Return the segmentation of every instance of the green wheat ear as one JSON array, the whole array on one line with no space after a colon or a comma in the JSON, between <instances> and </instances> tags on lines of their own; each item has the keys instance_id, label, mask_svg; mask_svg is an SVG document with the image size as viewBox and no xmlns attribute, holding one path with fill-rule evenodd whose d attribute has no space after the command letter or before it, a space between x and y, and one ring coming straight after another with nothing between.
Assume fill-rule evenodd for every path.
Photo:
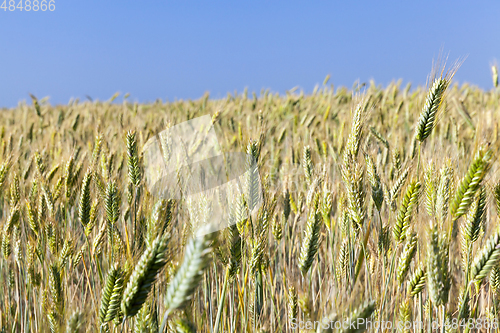
<instances>
[{"instance_id":1,"label":"green wheat ear","mask_svg":"<svg viewBox=\"0 0 500 333\"><path fill-rule=\"evenodd\" d=\"M420 116L416 130L416 139L422 143L431 133L435 125L437 114L441 107L444 97L445 92L448 87L450 83L450 79L446 78L436 78L433 83L432 87L431 87L427 96L426 101Z\"/></svg>"},{"instance_id":2,"label":"green wheat ear","mask_svg":"<svg viewBox=\"0 0 500 333\"><path fill-rule=\"evenodd\" d=\"M90 220L91 201L90 194L90 184L92 177L92 171L89 169L86 173L83 179L82 184L79 207L79 218L81 223L84 228L86 228Z\"/></svg>"},{"instance_id":3,"label":"green wheat ear","mask_svg":"<svg viewBox=\"0 0 500 333\"><path fill-rule=\"evenodd\" d=\"M408 299L403 301L402 301L399 307L399 322L404 325L405 324L411 322L412 318L412 313L410 303ZM403 328L401 331L403 333L409 333L412 332L408 329Z\"/></svg>"},{"instance_id":4,"label":"green wheat ear","mask_svg":"<svg viewBox=\"0 0 500 333\"><path fill-rule=\"evenodd\" d=\"M463 238L463 242L467 243L466 247L475 242L478 238L483 224L486 207L486 190L484 186L481 189L479 194L472 204L469 211L466 216L465 223L461 226Z\"/></svg>"},{"instance_id":5,"label":"green wheat ear","mask_svg":"<svg viewBox=\"0 0 500 333\"><path fill-rule=\"evenodd\" d=\"M403 199L398 213L396 222L393 228L393 235L396 242L402 242L406 237L406 232L409 227L410 220L414 209L418 204L418 199L421 185L418 181L414 181L408 185L406 193Z\"/></svg>"},{"instance_id":6,"label":"green wheat ear","mask_svg":"<svg viewBox=\"0 0 500 333\"><path fill-rule=\"evenodd\" d=\"M73 178L75 174L75 158L74 154L72 155L71 155L66 165L64 173L65 189L65 194L66 198L70 198L71 194L71 190ZM38 154L35 156L36 158L38 169L40 174L43 175L45 174L45 167L42 163L41 157Z\"/></svg>"},{"instance_id":7,"label":"green wheat ear","mask_svg":"<svg viewBox=\"0 0 500 333\"><path fill-rule=\"evenodd\" d=\"M489 281L490 287L492 290L494 294L498 295L498 294L500 291L500 267L498 263L492 268L490 275Z\"/></svg>"},{"instance_id":8,"label":"green wheat ear","mask_svg":"<svg viewBox=\"0 0 500 333\"><path fill-rule=\"evenodd\" d=\"M64 306L64 294L63 287L61 279L61 272L58 266L54 264L50 266L49 274L49 282L51 295L55 306L60 314L63 312Z\"/></svg>"},{"instance_id":9,"label":"green wheat ear","mask_svg":"<svg viewBox=\"0 0 500 333\"><path fill-rule=\"evenodd\" d=\"M364 170L356 161L352 164L342 166L342 176L347 190L348 210L349 215L357 230L361 229L364 223L366 216L365 194L364 187Z\"/></svg>"},{"instance_id":10,"label":"green wheat ear","mask_svg":"<svg viewBox=\"0 0 500 333\"><path fill-rule=\"evenodd\" d=\"M363 133L363 119L362 119L364 112L364 101L361 101L356 107L354 111L353 120L351 126L351 132L349 136L347 146L348 152L346 152L354 161L358 154Z\"/></svg>"},{"instance_id":11,"label":"green wheat ear","mask_svg":"<svg viewBox=\"0 0 500 333\"><path fill-rule=\"evenodd\" d=\"M309 146L305 146L303 152L303 159L302 161L305 175L308 186L310 186L311 185L313 169L313 165L311 155L311 147Z\"/></svg>"},{"instance_id":12,"label":"green wheat ear","mask_svg":"<svg viewBox=\"0 0 500 333\"><path fill-rule=\"evenodd\" d=\"M306 275L312 265L313 262L319 247L320 241L321 215L318 209L318 196L316 196L315 201L312 205L310 209L309 216L304 234L304 238L303 240L299 258L299 268L303 275Z\"/></svg>"},{"instance_id":13,"label":"green wheat ear","mask_svg":"<svg viewBox=\"0 0 500 333\"><path fill-rule=\"evenodd\" d=\"M109 228L113 227L116 222L118 221L120 213L120 195L115 181L111 181L108 185L106 191L105 203L106 213L106 218Z\"/></svg>"},{"instance_id":14,"label":"green wheat ear","mask_svg":"<svg viewBox=\"0 0 500 333\"><path fill-rule=\"evenodd\" d=\"M235 276L240 266L242 253L241 254L242 240L237 227L236 224L234 224L228 227L228 236L230 255L228 266L229 277L231 278Z\"/></svg>"},{"instance_id":15,"label":"green wheat ear","mask_svg":"<svg viewBox=\"0 0 500 333\"><path fill-rule=\"evenodd\" d=\"M163 236L158 236L152 244L147 249L141 257L133 270L123 294L123 298L121 304L122 313L127 317L133 317L140 310L149 294L159 272L167 262L168 256L167 246L168 242L168 235Z\"/></svg>"},{"instance_id":16,"label":"green wheat ear","mask_svg":"<svg viewBox=\"0 0 500 333\"><path fill-rule=\"evenodd\" d=\"M119 269L115 266L110 269L107 276L105 286L102 292L101 300L101 304L99 312L99 319L101 323L104 323L104 319L105 319L107 314L109 302L111 298L112 294L112 290L113 290L116 279L119 272Z\"/></svg>"},{"instance_id":17,"label":"green wheat ear","mask_svg":"<svg viewBox=\"0 0 500 333\"><path fill-rule=\"evenodd\" d=\"M107 277L105 287L102 294L101 301L101 305L99 313L99 319L101 323L105 323L110 321L114 319L120 309L120 304L122 295L124 280L124 275L121 269L116 265L110 269Z\"/></svg>"},{"instance_id":18,"label":"green wheat ear","mask_svg":"<svg viewBox=\"0 0 500 333\"><path fill-rule=\"evenodd\" d=\"M127 152L128 162L128 174L130 182L135 186L139 185L141 179L140 176L139 159L137 149L136 131L128 131L126 137Z\"/></svg>"},{"instance_id":19,"label":"green wheat ear","mask_svg":"<svg viewBox=\"0 0 500 333\"><path fill-rule=\"evenodd\" d=\"M397 206L396 204L396 200L399 194L401 189L406 181L408 177L411 166L409 166L403 170L398 178L397 178L392 187L385 197L387 205L394 211L396 211Z\"/></svg>"},{"instance_id":20,"label":"green wheat ear","mask_svg":"<svg viewBox=\"0 0 500 333\"><path fill-rule=\"evenodd\" d=\"M436 205L436 218L439 225L442 225L445 221L448 214L449 201L450 197L450 190L451 184L452 172L451 168L446 164L441 170L440 182L437 190Z\"/></svg>"},{"instance_id":21,"label":"green wheat ear","mask_svg":"<svg viewBox=\"0 0 500 333\"><path fill-rule=\"evenodd\" d=\"M144 306L135 317L134 332L140 333L145 332L145 333L154 332L158 332L157 322L154 322L155 318L155 309L153 309L149 306Z\"/></svg>"},{"instance_id":22,"label":"green wheat ear","mask_svg":"<svg viewBox=\"0 0 500 333\"><path fill-rule=\"evenodd\" d=\"M474 281L478 286L482 281L490 272L493 268L498 262L500 258L500 231L496 231L494 235L490 237L486 244L480 252L476 256L472 264L471 277L471 281Z\"/></svg>"},{"instance_id":23,"label":"green wheat ear","mask_svg":"<svg viewBox=\"0 0 500 333\"><path fill-rule=\"evenodd\" d=\"M191 239L186 247L184 259L175 276L171 281L167 289L164 303L168 313L185 306L189 301L193 293L200 282L205 270L211 262L212 243L216 236L215 232L204 233L209 231L212 226L208 225L199 231L200 236Z\"/></svg>"},{"instance_id":24,"label":"green wheat ear","mask_svg":"<svg viewBox=\"0 0 500 333\"><path fill-rule=\"evenodd\" d=\"M497 213L497 214L500 218L500 182L499 182L495 185L494 190L494 195L496 207Z\"/></svg>"},{"instance_id":25,"label":"green wheat ear","mask_svg":"<svg viewBox=\"0 0 500 333\"><path fill-rule=\"evenodd\" d=\"M407 242L404 247L400 257L398 266L397 271L397 279L399 283L403 282L408 272L411 262L414 257L416 253L417 247L417 239L416 234L409 235L409 237Z\"/></svg>"},{"instance_id":26,"label":"green wheat ear","mask_svg":"<svg viewBox=\"0 0 500 333\"><path fill-rule=\"evenodd\" d=\"M412 297L417 295L424 289L426 282L427 274L424 266L422 265L416 269L410 278L408 282L408 294Z\"/></svg>"},{"instance_id":27,"label":"green wheat ear","mask_svg":"<svg viewBox=\"0 0 500 333\"><path fill-rule=\"evenodd\" d=\"M479 188L481 183L491 166L492 152L484 147L481 147L477 153L465 176L461 181L458 187L450 207L450 212L454 219L456 220L467 212L468 209L474 198L474 196Z\"/></svg>"},{"instance_id":28,"label":"green wheat ear","mask_svg":"<svg viewBox=\"0 0 500 333\"><path fill-rule=\"evenodd\" d=\"M49 326L51 333L59 333L60 323L60 317L55 310L49 310L51 311L47 313L47 317L49 324Z\"/></svg>"},{"instance_id":29,"label":"green wheat ear","mask_svg":"<svg viewBox=\"0 0 500 333\"><path fill-rule=\"evenodd\" d=\"M283 227L281 223L280 218L278 215L274 215L272 219L272 233L276 241L278 242L282 239L283 235Z\"/></svg>"}]
</instances>

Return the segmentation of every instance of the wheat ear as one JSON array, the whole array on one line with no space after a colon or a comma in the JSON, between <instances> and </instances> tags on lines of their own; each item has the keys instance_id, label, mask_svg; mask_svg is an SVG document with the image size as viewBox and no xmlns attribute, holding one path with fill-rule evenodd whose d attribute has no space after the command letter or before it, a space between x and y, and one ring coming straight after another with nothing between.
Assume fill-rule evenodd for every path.
<instances>
[{"instance_id":1,"label":"wheat ear","mask_svg":"<svg viewBox=\"0 0 500 333\"><path fill-rule=\"evenodd\" d=\"M461 226L462 244L462 250L464 261L464 268L467 273L470 267L469 266L470 262L469 259L472 252L472 244L477 241L484 222L484 217L486 205L486 191L484 185L479 194L472 204L469 211L466 216L465 223Z\"/></svg>"},{"instance_id":2,"label":"wheat ear","mask_svg":"<svg viewBox=\"0 0 500 333\"><path fill-rule=\"evenodd\" d=\"M418 267L417 268L411 276L408 282L408 295L413 297L414 296L418 295L424 288L425 287L427 274L424 266L422 265Z\"/></svg>"},{"instance_id":3,"label":"wheat ear","mask_svg":"<svg viewBox=\"0 0 500 333\"><path fill-rule=\"evenodd\" d=\"M446 219L448 213L449 201L450 197L451 179L451 168L446 164L441 170L440 182L438 186L437 192L436 203L436 217L439 225L442 225Z\"/></svg>"},{"instance_id":4,"label":"wheat ear","mask_svg":"<svg viewBox=\"0 0 500 333\"><path fill-rule=\"evenodd\" d=\"M396 200L402 187L406 181L408 177L410 169L410 166L409 166L403 170L398 178L397 178L389 192L388 192L386 197L387 205L394 211L396 211L397 206L396 205Z\"/></svg>"},{"instance_id":5,"label":"wheat ear","mask_svg":"<svg viewBox=\"0 0 500 333\"><path fill-rule=\"evenodd\" d=\"M303 152L303 159L302 161L307 184L309 186L311 185L313 169L313 165L311 155L311 147L309 146L305 146Z\"/></svg>"},{"instance_id":6,"label":"wheat ear","mask_svg":"<svg viewBox=\"0 0 500 333\"><path fill-rule=\"evenodd\" d=\"M92 172L89 168L86 173L83 179L79 205L79 218L81 223L84 228L86 228L90 220L91 199L90 196L90 184L92 177Z\"/></svg>"},{"instance_id":7,"label":"wheat ear","mask_svg":"<svg viewBox=\"0 0 500 333\"><path fill-rule=\"evenodd\" d=\"M139 157L138 159L137 147L136 132L134 131L128 131L126 137L127 152L128 162L128 174L130 182L135 186L138 186L140 182Z\"/></svg>"},{"instance_id":8,"label":"wheat ear","mask_svg":"<svg viewBox=\"0 0 500 333\"><path fill-rule=\"evenodd\" d=\"M500 218L500 182L499 182L495 185L494 190L494 195L496 208L497 214Z\"/></svg>"},{"instance_id":9,"label":"wheat ear","mask_svg":"<svg viewBox=\"0 0 500 333\"><path fill-rule=\"evenodd\" d=\"M358 154L362 135L363 124L362 119L364 109L363 106L363 101L361 101L356 107L354 111L353 120L351 126L351 131L350 135L348 139L348 144L347 148L353 159L355 160Z\"/></svg>"},{"instance_id":10,"label":"wheat ear","mask_svg":"<svg viewBox=\"0 0 500 333\"><path fill-rule=\"evenodd\" d=\"M368 180L369 180L371 186L371 190L372 198L378 210L380 211L384 200L382 186L376 167L371 157L366 154L365 159L367 167Z\"/></svg>"},{"instance_id":11,"label":"wheat ear","mask_svg":"<svg viewBox=\"0 0 500 333\"><path fill-rule=\"evenodd\" d=\"M399 332L404 333L409 333L412 331L411 330L405 327L407 323L411 322L412 318L412 313L410 303L408 299L403 301L402 301L399 307L399 322L401 325L401 330L399 330Z\"/></svg>"},{"instance_id":12,"label":"wheat ear","mask_svg":"<svg viewBox=\"0 0 500 333\"><path fill-rule=\"evenodd\" d=\"M467 173L460 183L458 187L453 200L451 203L450 210L451 214L455 220L465 214L471 203L477 190L478 190L481 182L483 180L491 165L492 152L488 149L481 147L477 153L472 164L470 166Z\"/></svg>"},{"instance_id":13,"label":"wheat ear","mask_svg":"<svg viewBox=\"0 0 500 333\"><path fill-rule=\"evenodd\" d=\"M291 286L288 291L288 316L291 322L292 321L297 319L298 311L298 298L297 293L295 289L295 287Z\"/></svg>"},{"instance_id":14,"label":"wheat ear","mask_svg":"<svg viewBox=\"0 0 500 333\"><path fill-rule=\"evenodd\" d=\"M400 257L398 266L397 271L397 279L399 283L403 282L408 272L410 264L415 255L417 248L417 239L416 234L409 235L409 237L407 242L404 247Z\"/></svg>"},{"instance_id":15,"label":"wheat ear","mask_svg":"<svg viewBox=\"0 0 500 333\"><path fill-rule=\"evenodd\" d=\"M402 201L398 214L396 222L393 229L393 235L396 242L400 242L404 241L406 232L409 226L410 221L413 211L413 209L417 206L418 202L419 191L421 186L419 182L414 181L408 185L406 193Z\"/></svg>"},{"instance_id":16,"label":"wheat ear","mask_svg":"<svg viewBox=\"0 0 500 333\"><path fill-rule=\"evenodd\" d=\"M302 244L299 259L299 268L303 275L306 275L310 268L313 262L319 247L320 239L321 218L321 214L318 210L318 200L316 196L315 201L310 209L309 216L304 234L304 238Z\"/></svg>"},{"instance_id":17,"label":"wheat ear","mask_svg":"<svg viewBox=\"0 0 500 333\"><path fill-rule=\"evenodd\" d=\"M203 235L193 238L186 247L184 259L175 276L170 283L167 289L164 302L167 314L186 305L201 280L205 269L207 268L211 261L212 243L217 233L212 232L206 233L210 226L199 230L199 233Z\"/></svg>"},{"instance_id":18,"label":"wheat ear","mask_svg":"<svg viewBox=\"0 0 500 333\"><path fill-rule=\"evenodd\" d=\"M124 291L121 306L123 314L127 317L132 317L140 310L151 290L152 286L156 280L157 275L168 259L168 254L167 249L168 239L166 235L164 236L158 236L154 242L150 245L141 257L135 267L131 275Z\"/></svg>"},{"instance_id":19,"label":"wheat ear","mask_svg":"<svg viewBox=\"0 0 500 333\"><path fill-rule=\"evenodd\" d=\"M431 87L427 96L426 101L420 116L416 130L416 139L422 143L431 133L434 127L437 114L442 104L444 95L447 88L450 82L449 78L436 78L433 83L432 87Z\"/></svg>"},{"instance_id":20,"label":"wheat ear","mask_svg":"<svg viewBox=\"0 0 500 333\"><path fill-rule=\"evenodd\" d=\"M483 248L476 256L472 264L471 277L471 281L473 281L477 284L480 284L482 280L486 277L497 263L500 258L500 231L496 231L494 235L490 237L486 244Z\"/></svg>"},{"instance_id":21,"label":"wheat ear","mask_svg":"<svg viewBox=\"0 0 500 333\"><path fill-rule=\"evenodd\" d=\"M107 277L105 287L102 294L101 301L101 305L99 313L99 319L101 323L105 323L110 321L114 319L120 309L120 304L122 295L124 280L124 275L121 269L116 265L110 269Z\"/></svg>"}]
</instances>

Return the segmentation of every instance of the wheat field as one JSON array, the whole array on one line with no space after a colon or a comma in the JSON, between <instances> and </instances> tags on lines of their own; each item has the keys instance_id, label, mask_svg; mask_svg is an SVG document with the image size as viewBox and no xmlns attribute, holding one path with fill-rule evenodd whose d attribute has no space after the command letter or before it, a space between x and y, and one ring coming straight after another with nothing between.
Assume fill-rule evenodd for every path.
<instances>
[{"instance_id":1,"label":"wheat field","mask_svg":"<svg viewBox=\"0 0 500 333\"><path fill-rule=\"evenodd\" d=\"M498 331L494 325L500 314L500 180L498 176L500 100L497 69L493 67L494 88L488 91L466 84L460 86L451 81L456 68L430 76L428 87L402 87L399 81L384 87L371 83L350 89L329 84L327 79L310 94L292 91L283 96L263 90L259 96L247 92L230 94L224 99L212 99L207 95L198 100L138 104L127 101L78 101L55 106L40 98L0 112L0 225L1 247L0 270L0 332L334 332L392 331L411 332ZM171 198L153 193L146 181L147 171L143 151L146 142L168 127L209 114L222 151L243 153L255 162L228 209L231 225L216 232L201 233L194 227L211 222L209 203L188 211L185 198ZM347 321L362 324L333 327L324 324ZM423 325L407 327L396 324L417 321ZM385 328L368 325L385 320Z\"/></svg>"}]
</instances>

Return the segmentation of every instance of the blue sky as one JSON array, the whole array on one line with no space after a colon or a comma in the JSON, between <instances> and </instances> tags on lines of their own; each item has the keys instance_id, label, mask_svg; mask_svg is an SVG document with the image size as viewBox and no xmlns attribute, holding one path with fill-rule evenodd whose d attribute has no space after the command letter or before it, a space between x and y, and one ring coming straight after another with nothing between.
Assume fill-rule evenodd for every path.
<instances>
[{"instance_id":1,"label":"blue sky","mask_svg":"<svg viewBox=\"0 0 500 333\"><path fill-rule=\"evenodd\" d=\"M329 74L334 85L351 87L356 79L365 82L371 79L386 86L391 80L400 78L415 85L424 84L441 47L449 56L450 61L467 55L466 60L454 78L459 82L467 81L488 90L492 88L490 66L500 55L500 1L326 1L170 1L160 0L130 1L56 0L55 12L0 11L0 106L12 107L32 93L39 97L50 96L51 104L66 103L73 97L84 99L86 95L102 100L110 98L115 92L130 93L130 100L145 101L197 98L209 91L212 97L225 97L227 92L242 91L246 87L258 93L264 88L283 93L297 85L309 92Z\"/></svg>"}]
</instances>

